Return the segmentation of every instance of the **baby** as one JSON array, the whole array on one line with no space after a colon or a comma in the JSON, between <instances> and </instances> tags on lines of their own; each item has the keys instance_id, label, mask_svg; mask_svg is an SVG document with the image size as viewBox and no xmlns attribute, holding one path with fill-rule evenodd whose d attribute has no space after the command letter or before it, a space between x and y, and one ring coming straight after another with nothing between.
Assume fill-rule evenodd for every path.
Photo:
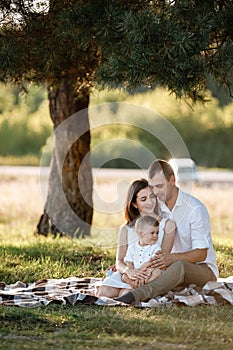
<instances>
[{"instance_id":1,"label":"baby","mask_svg":"<svg viewBox=\"0 0 233 350\"><path fill-rule=\"evenodd\" d=\"M133 244L129 245L126 256L125 256L124 260L127 265L132 268L139 269L146 271L149 276L145 283L147 283L156 278L161 274L161 270L157 268L149 268L148 265L149 260L155 255L157 251L161 250L161 247L159 243L157 243L158 239L159 227L159 221L151 216L142 216L137 219L135 225L135 229L138 236L138 240ZM129 282L129 279L125 280L124 274L121 279L126 282Z\"/></svg>"},{"instance_id":2,"label":"baby","mask_svg":"<svg viewBox=\"0 0 233 350\"><path fill-rule=\"evenodd\" d=\"M118 297L124 294L133 288L136 288L139 284L143 284L147 283L156 278L161 274L161 270L157 268L148 267L150 266L149 260L155 255L157 251L161 250L161 247L159 243L157 243L158 239L159 227L159 222L156 218L146 215L148 216L142 216L137 219L135 224L135 228L138 238L135 242L133 242L129 245L124 261L129 268L143 270L147 274L148 278L141 281L130 279L126 273L121 275L118 271L114 273L115 287L111 286L108 290L107 297Z\"/></svg>"}]
</instances>

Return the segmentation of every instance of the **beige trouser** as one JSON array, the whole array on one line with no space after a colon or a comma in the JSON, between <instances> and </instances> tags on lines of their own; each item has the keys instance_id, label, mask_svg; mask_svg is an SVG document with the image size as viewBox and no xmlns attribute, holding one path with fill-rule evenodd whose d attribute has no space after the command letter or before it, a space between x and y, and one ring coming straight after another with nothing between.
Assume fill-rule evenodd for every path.
<instances>
[{"instance_id":1,"label":"beige trouser","mask_svg":"<svg viewBox=\"0 0 233 350\"><path fill-rule=\"evenodd\" d=\"M205 285L209 281L216 281L216 277L212 271L207 264L196 264L188 262L183 260L179 260L168 267L168 269L162 272L162 274L157 278L149 283L130 291L134 296L136 303L150 299L157 296L166 294L169 291L179 286L188 287L191 283L201 287Z\"/></svg>"}]
</instances>

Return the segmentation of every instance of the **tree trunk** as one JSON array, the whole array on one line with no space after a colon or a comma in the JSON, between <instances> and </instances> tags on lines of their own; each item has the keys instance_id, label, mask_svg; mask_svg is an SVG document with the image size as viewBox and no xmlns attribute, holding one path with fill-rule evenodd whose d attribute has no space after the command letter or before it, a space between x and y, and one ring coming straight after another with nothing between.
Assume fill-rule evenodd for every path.
<instances>
[{"instance_id":1,"label":"tree trunk","mask_svg":"<svg viewBox=\"0 0 233 350\"><path fill-rule=\"evenodd\" d=\"M48 93L50 108L50 113L54 126L54 139L55 143L50 172L48 192L43 214L41 217L37 226L37 233L47 235L50 231L54 234L67 234L72 237L83 237L90 234L90 227L92 220L93 213L92 198L92 174L89 160L90 142L90 135L88 115L89 93L88 88L81 86L78 91L74 88L76 80L70 76L63 79L58 87L52 86L48 88Z\"/></svg>"}]
</instances>

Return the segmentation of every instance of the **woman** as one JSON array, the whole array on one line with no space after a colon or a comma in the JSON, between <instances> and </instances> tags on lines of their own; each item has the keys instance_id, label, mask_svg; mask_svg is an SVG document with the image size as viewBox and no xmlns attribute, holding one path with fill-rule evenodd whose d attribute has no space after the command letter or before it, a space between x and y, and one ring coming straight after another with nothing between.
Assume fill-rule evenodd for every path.
<instances>
[{"instance_id":1,"label":"woman","mask_svg":"<svg viewBox=\"0 0 233 350\"><path fill-rule=\"evenodd\" d=\"M97 288L97 297L104 296L108 297L117 296L120 289L125 288L127 282L133 289L144 283L148 278L148 273L139 269L131 268L124 263L124 258L126 254L128 246L136 240L137 240L137 235L134 228L134 223L139 215L152 215L160 220L160 228L158 241L161 245L163 250L171 251L173 245L175 232L175 223L170 220L162 220L159 216L159 211L157 199L151 190L146 179L140 179L142 180L137 180L132 183L129 188L126 199L125 214L126 223L120 230L118 240L118 246L116 258L116 267L117 271L110 276L105 278ZM121 281L122 274L124 277L124 282Z\"/></svg>"}]
</instances>

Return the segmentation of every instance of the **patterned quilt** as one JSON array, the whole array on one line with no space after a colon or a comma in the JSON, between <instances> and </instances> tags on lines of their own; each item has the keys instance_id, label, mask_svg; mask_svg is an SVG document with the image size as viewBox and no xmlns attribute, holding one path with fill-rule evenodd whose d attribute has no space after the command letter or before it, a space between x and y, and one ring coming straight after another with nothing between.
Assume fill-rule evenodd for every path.
<instances>
[{"instance_id":1,"label":"patterned quilt","mask_svg":"<svg viewBox=\"0 0 233 350\"><path fill-rule=\"evenodd\" d=\"M46 306L51 303L68 304L74 306L81 304L85 305L114 306L129 306L113 299L103 297L99 298L95 296L95 283L101 280L97 278L86 278L71 277L62 279L45 279L32 283L27 284L19 281L14 284L10 285L0 282L0 305L15 306L30 308L41 306ZM175 291L171 291L164 296L160 296L135 306L140 307L158 307L164 305L180 305L195 306L201 304L211 305L222 304L229 304L233 305L233 276L224 279L220 279L216 282L208 282L202 289L198 288L194 285L191 285L187 288Z\"/></svg>"}]
</instances>

